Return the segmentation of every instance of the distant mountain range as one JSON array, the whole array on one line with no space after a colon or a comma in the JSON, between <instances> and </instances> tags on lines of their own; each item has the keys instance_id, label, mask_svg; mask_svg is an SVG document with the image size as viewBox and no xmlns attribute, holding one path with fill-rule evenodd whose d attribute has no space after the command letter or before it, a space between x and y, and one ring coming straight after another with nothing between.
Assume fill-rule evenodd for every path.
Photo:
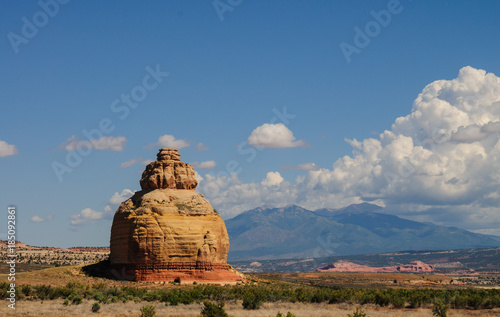
<instances>
[{"instance_id":1,"label":"distant mountain range","mask_svg":"<svg viewBox=\"0 0 500 317\"><path fill-rule=\"evenodd\" d=\"M246 260L285 259L310 257L315 258L342 255L371 254L408 250L441 250L500 247L500 237L473 233L463 229L418 222L383 213L383 208L369 203L363 203L339 209L320 209L313 211L294 205L281 208L258 208L244 212L233 218L225 221L230 240L229 261Z\"/></svg>"}]
</instances>

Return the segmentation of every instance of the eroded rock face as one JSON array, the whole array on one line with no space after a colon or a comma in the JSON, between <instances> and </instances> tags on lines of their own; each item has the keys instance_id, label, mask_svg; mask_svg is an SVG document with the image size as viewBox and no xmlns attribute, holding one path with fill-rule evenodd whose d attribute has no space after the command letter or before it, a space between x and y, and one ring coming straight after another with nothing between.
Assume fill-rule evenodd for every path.
<instances>
[{"instance_id":1,"label":"eroded rock face","mask_svg":"<svg viewBox=\"0 0 500 317\"><path fill-rule=\"evenodd\" d=\"M407 265L399 266L397 267L397 271L402 272L409 272L426 273L430 273L434 271L434 267L423 262L419 261L412 261Z\"/></svg>"},{"instance_id":2,"label":"eroded rock face","mask_svg":"<svg viewBox=\"0 0 500 317\"><path fill-rule=\"evenodd\" d=\"M110 254L110 262L125 279L156 281L169 281L179 277L182 281L199 280L232 282L242 279L226 264L229 247L229 240L224 222L203 195L194 192L197 184L193 168L188 164L180 162L180 155L176 149L161 149L157 156L158 160L149 164L143 174L140 182L142 190L136 193L129 199L121 204L115 214L111 231Z\"/></svg>"},{"instance_id":3,"label":"eroded rock face","mask_svg":"<svg viewBox=\"0 0 500 317\"><path fill-rule=\"evenodd\" d=\"M176 149L165 148L160 150L157 156L157 161L148 164L142 175L140 182L141 187L143 190L164 189L195 189L197 185L197 181L195 176L194 169L188 164L180 161L180 155Z\"/></svg>"}]
</instances>

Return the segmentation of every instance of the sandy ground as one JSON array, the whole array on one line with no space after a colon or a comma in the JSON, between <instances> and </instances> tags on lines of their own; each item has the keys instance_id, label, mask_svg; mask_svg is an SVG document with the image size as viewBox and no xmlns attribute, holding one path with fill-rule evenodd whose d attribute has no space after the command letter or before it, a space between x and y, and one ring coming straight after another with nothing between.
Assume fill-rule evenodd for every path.
<instances>
[{"instance_id":1,"label":"sandy ground","mask_svg":"<svg viewBox=\"0 0 500 317\"><path fill-rule=\"evenodd\" d=\"M275 316L279 310L285 315L289 311L298 317L315 317L346 316L356 308L347 304L334 305L322 304L276 303L266 303L258 310L244 310L240 302L235 302L226 303L225 309L229 316L239 317L248 316ZM85 301L79 305L63 306L63 300L43 301L18 301L15 312L7 306L5 301L0 308L0 316L70 316L74 317L81 316L92 316L91 307L94 301ZM203 304L197 304L173 306L166 306L157 302L150 303L144 302L137 303L133 302L124 303L101 304L101 310L94 316L105 317L111 317L140 316L140 307L151 303L157 307L157 316L182 317L190 317L199 316ZM427 317L432 316L430 309L390 309L364 305L363 309L369 317L394 317L398 316ZM448 316L452 317L469 316L478 316L487 317L500 316L500 309L493 310L450 310Z\"/></svg>"}]
</instances>

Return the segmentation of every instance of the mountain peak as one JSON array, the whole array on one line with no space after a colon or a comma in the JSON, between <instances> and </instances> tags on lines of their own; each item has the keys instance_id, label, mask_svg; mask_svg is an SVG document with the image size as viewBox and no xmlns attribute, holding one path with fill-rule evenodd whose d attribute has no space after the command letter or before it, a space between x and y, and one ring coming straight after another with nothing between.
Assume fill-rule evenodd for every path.
<instances>
[{"instance_id":1,"label":"mountain peak","mask_svg":"<svg viewBox=\"0 0 500 317\"><path fill-rule=\"evenodd\" d=\"M350 214L359 214L363 213L368 214L374 212L380 212L383 208L377 205L369 203L364 202L359 204L352 204L348 206L339 209L323 208L315 210L314 213L320 216L326 217L330 217L335 215Z\"/></svg>"},{"instance_id":2,"label":"mountain peak","mask_svg":"<svg viewBox=\"0 0 500 317\"><path fill-rule=\"evenodd\" d=\"M336 213L355 213L370 212L374 212L382 210L383 208L377 205L369 203L363 202L364 203L356 204L352 204L346 207L338 209Z\"/></svg>"}]
</instances>

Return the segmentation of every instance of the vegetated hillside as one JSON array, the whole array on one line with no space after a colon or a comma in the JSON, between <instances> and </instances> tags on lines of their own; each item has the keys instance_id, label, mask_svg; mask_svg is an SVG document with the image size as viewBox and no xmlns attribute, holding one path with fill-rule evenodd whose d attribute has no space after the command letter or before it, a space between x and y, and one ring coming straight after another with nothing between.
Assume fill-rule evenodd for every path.
<instances>
[{"instance_id":1,"label":"vegetated hillside","mask_svg":"<svg viewBox=\"0 0 500 317\"><path fill-rule=\"evenodd\" d=\"M313 272L319 267L342 260L373 267L378 267L404 265L417 260L433 266L435 269L435 273L448 274L494 273L500 273L500 247L498 248L464 249L457 250L435 251L408 251L378 254L336 256L321 258L285 259L273 260L245 261L231 261L230 265L243 272ZM500 283L499 278L497 283Z\"/></svg>"},{"instance_id":2,"label":"vegetated hillside","mask_svg":"<svg viewBox=\"0 0 500 317\"><path fill-rule=\"evenodd\" d=\"M473 233L463 229L446 227L403 219L393 215L384 214L382 208L373 204L363 203L336 210L324 209L313 211L294 205L281 208L257 208L243 213L225 222L230 239L229 259L233 261L238 260L256 260L312 257L313 258L340 255L371 254L406 250L445 250L475 248L486 248L500 246L500 238L491 236Z\"/></svg>"}]
</instances>

